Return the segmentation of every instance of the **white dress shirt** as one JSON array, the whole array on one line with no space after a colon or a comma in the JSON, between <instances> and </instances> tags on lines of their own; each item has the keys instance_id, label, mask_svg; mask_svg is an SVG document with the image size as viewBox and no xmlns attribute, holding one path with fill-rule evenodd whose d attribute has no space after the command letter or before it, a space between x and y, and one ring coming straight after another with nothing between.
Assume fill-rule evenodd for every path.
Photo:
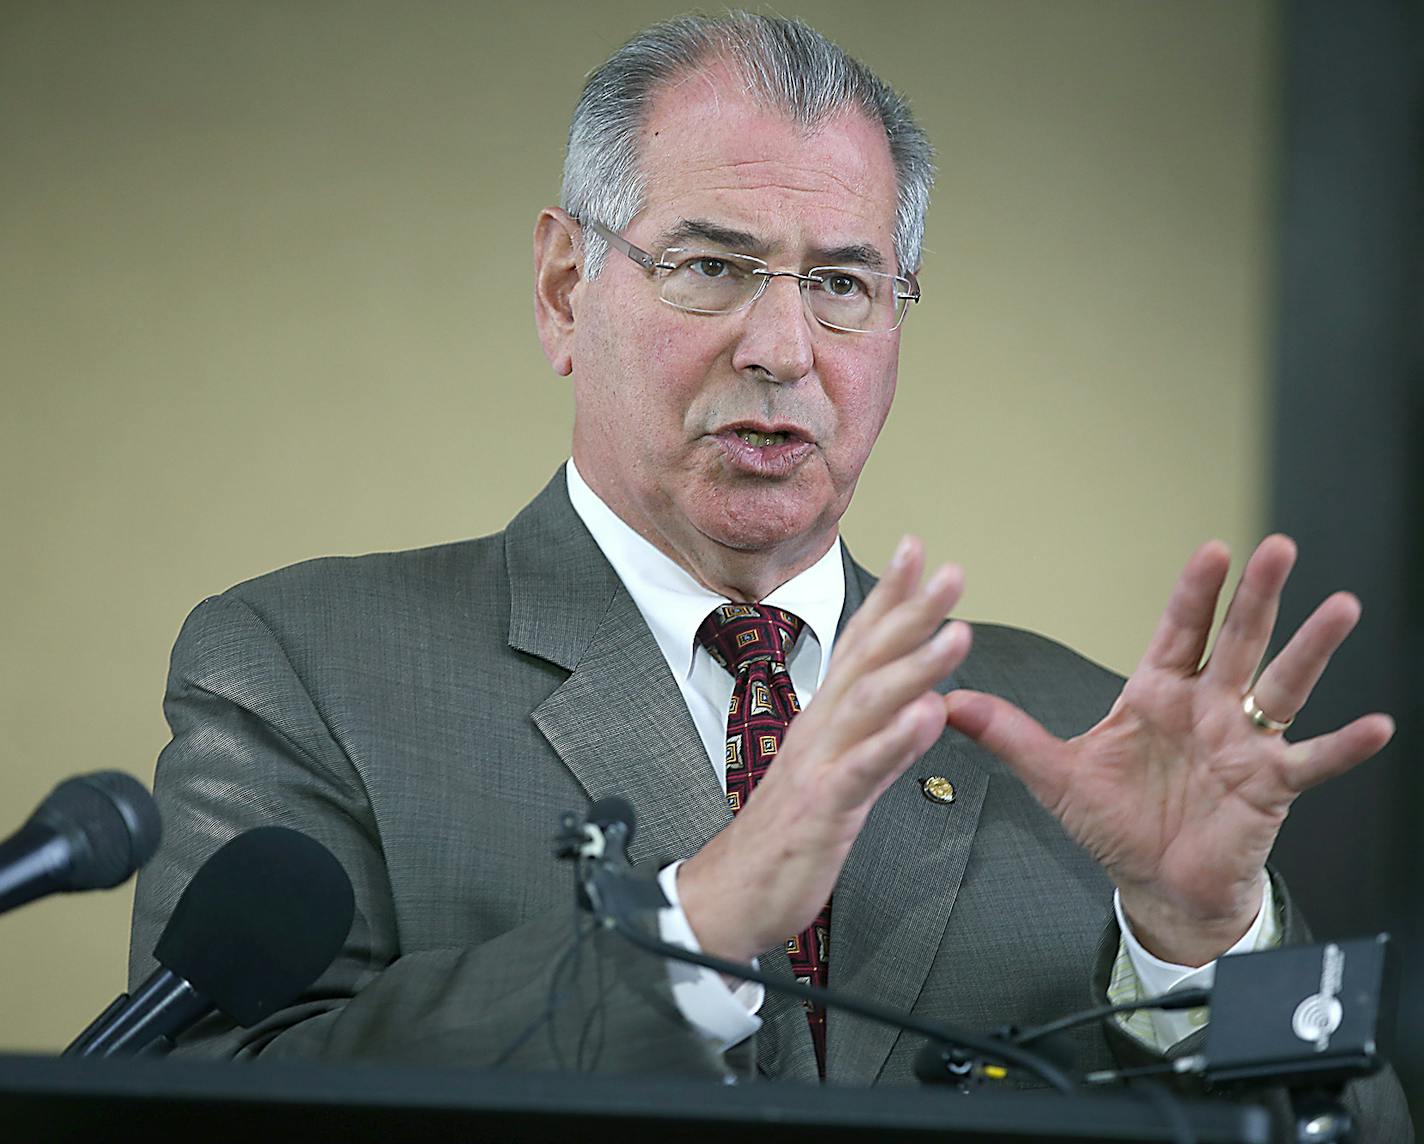
<instances>
[{"instance_id":1,"label":"white dress shirt","mask_svg":"<svg viewBox=\"0 0 1424 1144\"><path fill-rule=\"evenodd\" d=\"M735 679L696 642L695 632L712 608L730 601L706 588L617 516L585 482L571 458L566 465L566 483L572 506L633 599L655 639L705 745L710 763L725 791L726 718ZM786 662L801 707L809 703L826 674L844 605L846 584L839 540L815 564L771 592L759 602L794 613L806 626ZM669 963L674 1000L692 1027L723 1050L753 1034L762 1024L756 1014L765 996L762 986L746 983L733 990L713 971L678 963ZM1126 958L1142 984L1144 997L1173 988L1209 985L1215 963L1196 969L1163 962L1146 951L1131 933L1119 908ZM672 906L659 912L660 936L666 941L699 951L700 947L677 897L676 879L679 861L662 870L658 879ZM1154 1013L1150 1041L1164 1048L1191 1031L1186 1013ZM1267 911L1264 907L1254 927L1229 953L1254 949Z\"/></svg>"}]
</instances>

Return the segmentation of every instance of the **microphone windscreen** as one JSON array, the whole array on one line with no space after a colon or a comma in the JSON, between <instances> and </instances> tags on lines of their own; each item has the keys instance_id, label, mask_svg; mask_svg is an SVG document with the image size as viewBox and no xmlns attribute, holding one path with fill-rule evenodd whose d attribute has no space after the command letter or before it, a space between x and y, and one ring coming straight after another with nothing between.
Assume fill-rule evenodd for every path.
<instances>
[{"instance_id":1,"label":"microphone windscreen","mask_svg":"<svg viewBox=\"0 0 1424 1144\"><path fill-rule=\"evenodd\" d=\"M332 962L347 937L354 914L354 895L346 872L327 848L297 831L281 827L262 827L240 834L214 853L198 871L180 898L153 954L159 963L180 976L240 1025L251 1026L296 999Z\"/></svg>"},{"instance_id":2,"label":"microphone windscreen","mask_svg":"<svg viewBox=\"0 0 1424 1144\"><path fill-rule=\"evenodd\" d=\"M631 843L636 827L636 815L632 806L627 800L619 796L610 796L595 801L590 807L587 813L587 820L590 824L605 828L616 823L623 823L626 827L626 841Z\"/></svg>"},{"instance_id":3,"label":"microphone windscreen","mask_svg":"<svg viewBox=\"0 0 1424 1144\"><path fill-rule=\"evenodd\" d=\"M158 810L148 790L134 777L120 771L105 771L71 778L59 784L34 813L32 819L53 830L70 842L70 863L64 877L66 890L104 889L119 885L150 859L158 847L162 831Z\"/></svg>"}]
</instances>

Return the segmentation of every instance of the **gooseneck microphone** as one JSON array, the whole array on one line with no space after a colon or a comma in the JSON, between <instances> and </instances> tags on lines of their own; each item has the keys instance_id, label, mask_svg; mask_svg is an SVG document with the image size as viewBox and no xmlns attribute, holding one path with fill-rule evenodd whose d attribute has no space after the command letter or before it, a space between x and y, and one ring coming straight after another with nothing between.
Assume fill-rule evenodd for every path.
<instances>
[{"instance_id":1,"label":"gooseneck microphone","mask_svg":"<svg viewBox=\"0 0 1424 1144\"><path fill-rule=\"evenodd\" d=\"M609 796L592 803L582 819L570 812L562 816L554 850L557 857L574 860L581 871L576 885L580 907L601 917L645 910L654 910L667 904L657 883L625 877L631 870L627 849L636 831L636 818L633 806L623 797Z\"/></svg>"},{"instance_id":2,"label":"gooseneck microphone","mask_svg":"<svg viewBox=\"0 0 1424 1144\"><path fill-rule=\"evenodd\" d=\"M354 914L354 894L347 874L328 849L300 832L282 827L263 827L241 834L216 851L198 871L184 891L153 953L160 966L131 996L119 998L64 1051L66 1056L104 1057L139 1054L163 1038L173 1039L210 1012L219 1011L246 1028L293 1001L329 967L347 937Z\"/></svg>"},{"instance_id":3,"label":"gooseneck microphone","mask_svg":"<svg viewBox=\"0 0 1424 1144\"><path fill-rule=\"evenodd\" d=\"M63 780L45 799L19 830L0 844L0 914L50 893L110 888L121 884L152 857L161 839L161 822L153 798L138 780L120 771L104 771Z\"/></svg>"}]
</instances>

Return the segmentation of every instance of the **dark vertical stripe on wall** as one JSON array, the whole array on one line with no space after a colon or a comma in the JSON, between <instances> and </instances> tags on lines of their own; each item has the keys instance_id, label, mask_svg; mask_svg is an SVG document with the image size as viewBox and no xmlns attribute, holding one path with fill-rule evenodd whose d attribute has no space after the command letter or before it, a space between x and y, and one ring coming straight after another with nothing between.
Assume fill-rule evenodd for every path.
<instances>
[{"instance_id":1,"label":"dark vertical stripe on wall","mask_svg":"<svg viewBox=\"0 0 1424 1144\"><path fill-rule=\"evenodd\" d=\"M1364 601L1363 622L1335 660L1293 733L1299 738L1329 730L1368 710L1387 710L1399 721L1396 739L1379 759L1302 797L1282 834L1275 858L1320 938L1389 930L1403 938L1404 986L1395 1056L1418 1120L1424 1123L1424 719L1424 301L1424 20L1418 0L1297 0L1284 6L1283 165L1281 169L1277 333L1274 369L1271 525L1299 539L1302 557L1285 599L1281 628L1289 632L1327 593L1347 586Z\"/></svg>"}]
</instances>

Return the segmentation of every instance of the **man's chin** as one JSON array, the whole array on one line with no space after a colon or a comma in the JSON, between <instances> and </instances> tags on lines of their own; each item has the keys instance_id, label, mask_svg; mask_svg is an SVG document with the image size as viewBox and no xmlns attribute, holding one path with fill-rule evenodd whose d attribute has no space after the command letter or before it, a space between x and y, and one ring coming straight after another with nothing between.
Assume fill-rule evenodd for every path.
<instances>
[{"instance_id":1,"label":"man's chin","mask_svg":"<svg viewBox=\"0 0 1424 1144\"><path fill-rule=\"evenodd\" d=\"M835 540L839 515L823 488L793 490L785 483L774 489L732 490L723 484L683 485L674 501L665 505L664 521L677 524L663 533L667 551L702 584L733 599L759 599L821 558Z\"/></svg>"},{"instance_id":2,"label":"man's chin","mask_svg":"<svg viewBox=\"0 0 1424 1144\"><path fill-rule=\"evenodd\" d=\"M837 515L827 512L824 503L809 504L795 497L761 495L724 500L712 506L712 511L689 515L692 522L703 535L720 546L740 553L759 554L787 553L816 545L824 549L825 539L834 535Z\"/></svg>"}]
</instances>

